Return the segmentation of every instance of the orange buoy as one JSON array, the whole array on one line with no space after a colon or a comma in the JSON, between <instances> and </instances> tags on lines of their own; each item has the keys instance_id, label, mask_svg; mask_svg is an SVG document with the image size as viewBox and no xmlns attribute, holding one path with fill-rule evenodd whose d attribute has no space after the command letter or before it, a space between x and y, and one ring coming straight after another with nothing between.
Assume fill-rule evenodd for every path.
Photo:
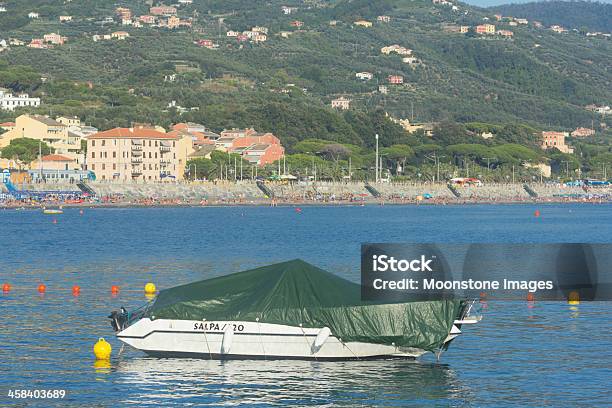
<instances>
[{"instance_id":1,"label":"orange buoy","mask_svg":"<svg viewBox=\"0 0 612 408\"><path fill-rule=\"evenodd\" d=\"M533 302L535 299L535 297L533 293L529 292L527 295L527 301L529 302Z\"/></svg>"},{"instance_id":2,"label":"orange buoy","mask_svg":"<svg viewBox=\"0 0 612 408\"><path fill-rule=\"evenodd\" d=\"M298 208L295 208L295 212L297 213L301 213L302 209L300 207L296 207Z\"/></svg>"},{"instance_id":3,"label":"orange buoy","mask_svg":"<svg viewBox=\"0 0 612 408\"><path fill-rule=\"evenodd\" d=\"M536 217L540 217L541 213L540 214L540 210L535 210L534 215Z\"/></svg>"},{"instance_id":4,"label":"orange buoy","mask_svg":"<svg viewBox=\"0 0 612 408\"><path fill-rule=\"evenodd\" d=\"M74 296L78 296L80 293L80 287L78 285L74 285L72 288L72 293Z\"/></svg>"},{"instance_id":5,"label":"orange buoy","mask_svg":"<svg viewBox=\"0 0 612 408\"><path fill-rule=\"evenodd\" d=\"M3 292L9 292L11 288L10 284L6 283L4 283L2 287Z\"/></svg>"},{"instance_id":6,"label":"orange buoy","mask_svg":"<svg viewBox=\"0 0 612 408\"><path fill-rule=\"evenodd\" d=\"M39 284L37 289L39 293L45 293L46 289L46 286L43 284Z\"/></svg>"},{"instance_id":7,"label":"orange buoy","mask_svg":"<svg viewBox=\"0 0 612 408\"><path fill-rule=\"evenodd\" d=\"M119 286L115 285L112 285L111 288L111 293L114 294L118 294L119 292L119 288L120 290Z\"/></svg>"}]
</instances>

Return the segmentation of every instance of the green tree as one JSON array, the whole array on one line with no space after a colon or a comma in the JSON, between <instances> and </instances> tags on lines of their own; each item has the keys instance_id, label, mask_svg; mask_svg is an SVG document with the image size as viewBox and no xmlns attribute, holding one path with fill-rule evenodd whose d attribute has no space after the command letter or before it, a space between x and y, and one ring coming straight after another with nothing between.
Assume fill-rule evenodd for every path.
<instances>
[{"instance_id":1,"label":"green tree","mask_svg":"<svg viewBox=\"0 0 612 408\"><path fill-rule=\"evenodd\" d=\"M19 160L25 163L30 163L39 157L39 146L42 155L48 155L55 151L45 143L35 139L25 138L18 138L12 140L9 145L1 150L0 157L15 160Z\"/></svg>"}]
</instances>

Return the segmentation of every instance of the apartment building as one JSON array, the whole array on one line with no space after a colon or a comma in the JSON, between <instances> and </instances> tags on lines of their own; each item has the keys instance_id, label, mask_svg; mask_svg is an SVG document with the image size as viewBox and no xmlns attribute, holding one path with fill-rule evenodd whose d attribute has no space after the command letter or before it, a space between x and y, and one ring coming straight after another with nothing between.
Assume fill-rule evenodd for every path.
<instances>
[{"instance_id":1,"label":"apartment building","mask_svg":"<svg viewBox=\"0 0 612 408\"><path fill-rule=\"evenodd\" d=\"M155 129L143 127L130 128L116 128L94 134L87 137L87 170L94 172L98 180L134 181L139 182L170 182L183 179L188 156L193 152L192 139L190 135L183 133L168 134Z\"/></svg>"}]
</instances>

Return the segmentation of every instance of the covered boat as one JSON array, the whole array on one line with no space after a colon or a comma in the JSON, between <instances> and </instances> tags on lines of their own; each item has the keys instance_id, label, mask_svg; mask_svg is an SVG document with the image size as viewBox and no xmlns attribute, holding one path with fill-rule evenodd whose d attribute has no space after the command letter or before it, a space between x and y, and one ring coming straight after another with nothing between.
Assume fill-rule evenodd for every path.
<instances>
[{"instance_id":1,"label":"covered boat","mask_svg":"<svg viewBox=\"0 0 612 408\"><path fill-rule=\"evenodd\" d=\"M416 358L428 351L441 352L458 335L462 324L475 323L477 319L469 318L470 302L452 299L399 303L362 302L360 285L341 278L300 260L294 260L162 290L154 301L141 310L130 313L124 310L111 314L114 327L120 340L153 356L166 357L195 357L217 359L242 358L292 358L321 360L402 357Z\"/></svg>"}]
</instances>

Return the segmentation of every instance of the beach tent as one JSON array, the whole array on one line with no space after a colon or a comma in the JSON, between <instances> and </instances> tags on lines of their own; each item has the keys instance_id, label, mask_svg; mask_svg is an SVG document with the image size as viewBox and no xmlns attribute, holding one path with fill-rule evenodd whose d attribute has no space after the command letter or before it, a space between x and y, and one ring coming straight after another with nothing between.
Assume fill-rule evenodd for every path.
<instances>
[{"instance_id":1,"label":"beach tent","mask_svg":"<svg viewBox=\"0 0 612 408\"><path fill-rule=\"evenodd\" d=\"M334 336L341 338L345 342L355 341L411 347L434 351L441 347L462 307L461 300L442 300L399 303L377 303L361 301L361 289L360 285L341 278L300 260L285 262L162 290L147 311L146 316L155 318L203 321L249 321L315 328L328 327Z\"/></svg>"}]
</instances>

